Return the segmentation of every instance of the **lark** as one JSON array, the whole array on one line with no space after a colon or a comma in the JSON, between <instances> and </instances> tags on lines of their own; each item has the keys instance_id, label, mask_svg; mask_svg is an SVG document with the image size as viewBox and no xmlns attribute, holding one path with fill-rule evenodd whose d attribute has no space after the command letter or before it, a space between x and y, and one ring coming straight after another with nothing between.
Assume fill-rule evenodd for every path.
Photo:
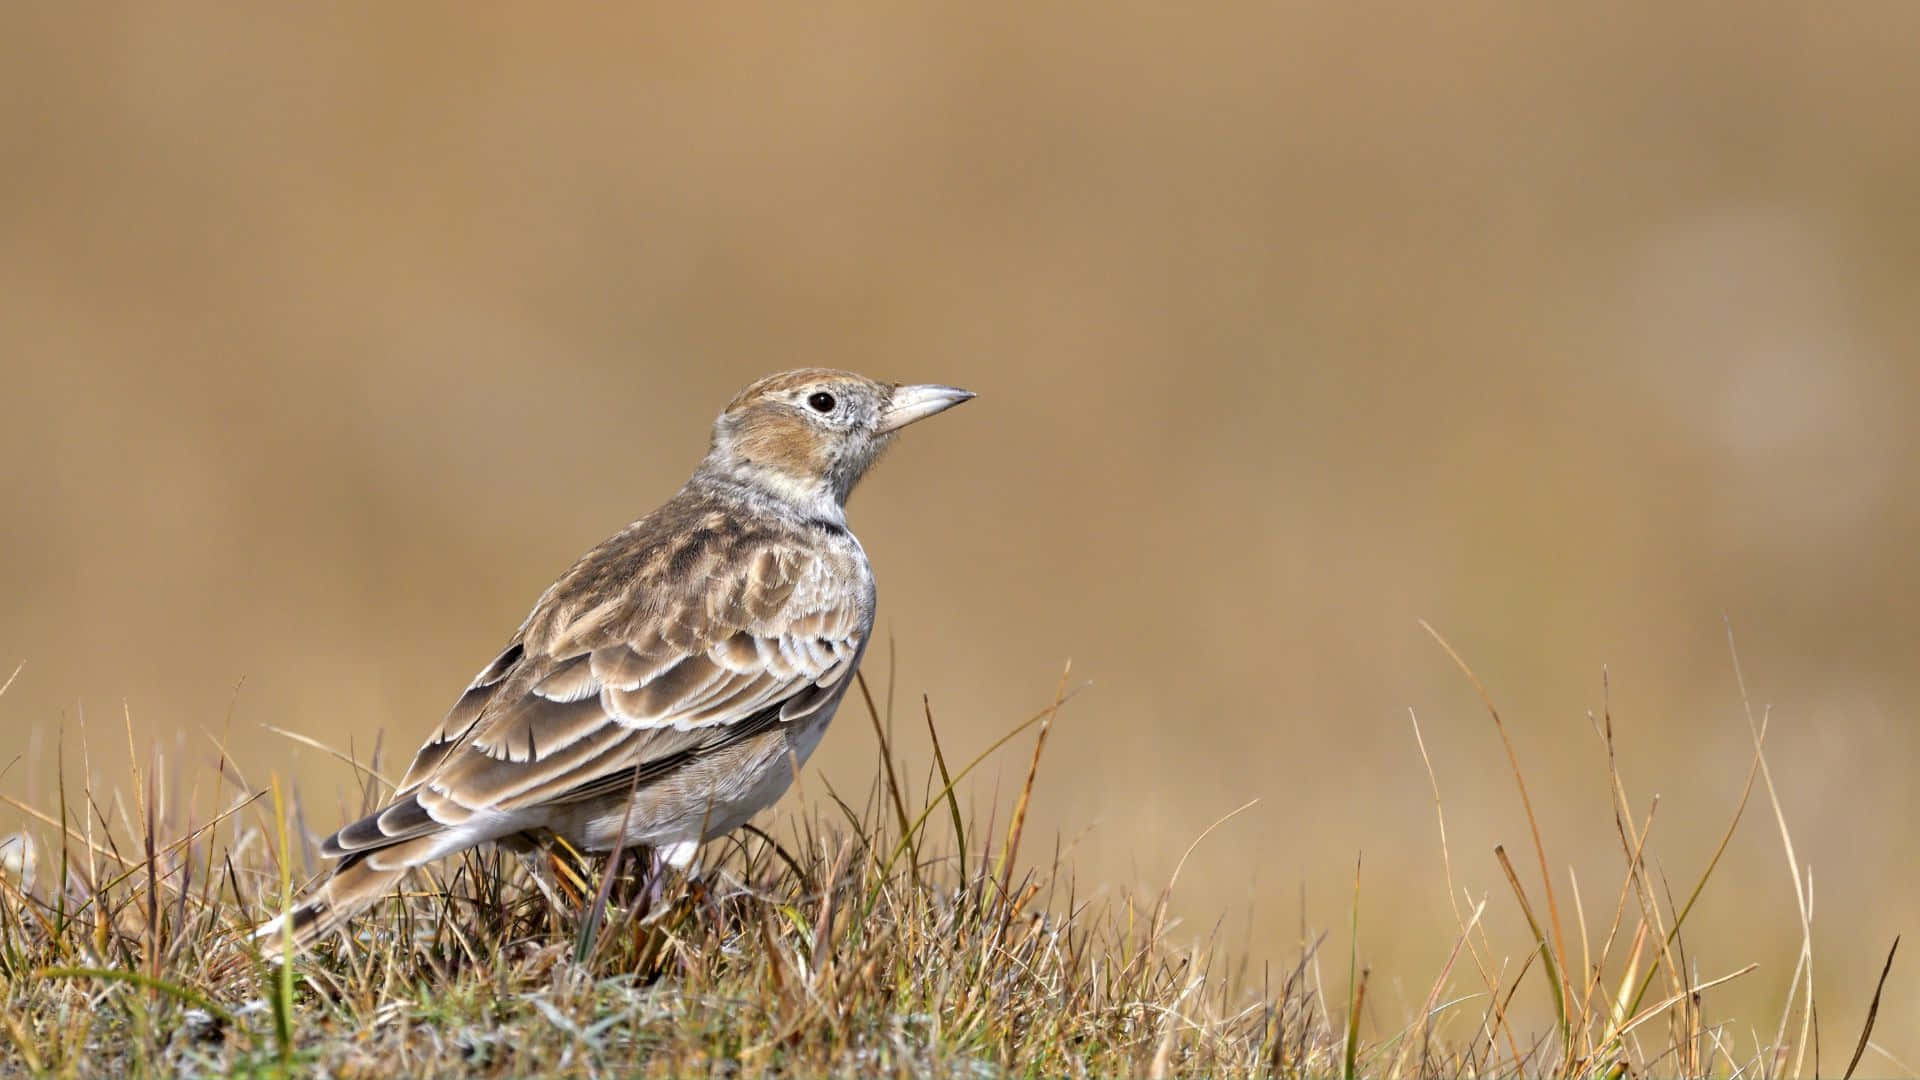
<instances>
[{"instance_id":1,"label":"lark","mask_svg":"<svg viewBox=\"0 0 1920 1080\"><path fill-rule=\"evenodd\" d=\"M332 874L293 909L256 931L267 939L290 932L299 948L342 926L416 867L488 842L525 850L551 833L584 852L643 846L684 867L701 843L733 830L780 797L819 742L861 663L875 618L875 582L867 557L843 512L851 491L901 428L973 398L969 391L942 385L893 385L841 370L805 369L767 376L740 392L717 418L706 457L677 495L587 553L545 591L502 651L478 673L416 755L388 805L323 842Z\"/></svg>"}]
</instances>

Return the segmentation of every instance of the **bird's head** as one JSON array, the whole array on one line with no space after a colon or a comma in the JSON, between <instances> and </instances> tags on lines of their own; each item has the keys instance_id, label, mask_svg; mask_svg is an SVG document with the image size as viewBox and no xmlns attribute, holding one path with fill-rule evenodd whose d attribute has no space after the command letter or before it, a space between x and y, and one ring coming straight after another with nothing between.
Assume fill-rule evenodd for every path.
<instances>
[{"instance_id":1,"label":"bird's head","mask_svg":"<svg viewBox=\"0 0 1920 1080\"><path fill-rule=\"evenodd\" d=\"M802 369L767 376L742 389L716 421L709 453L702 467L756 487L796 505L817 512L831 506L835 517L854 487L900 428L973 398L972 392L944 385L893 385L854 373L827 369Z\"/></svg>"}]
</instances>

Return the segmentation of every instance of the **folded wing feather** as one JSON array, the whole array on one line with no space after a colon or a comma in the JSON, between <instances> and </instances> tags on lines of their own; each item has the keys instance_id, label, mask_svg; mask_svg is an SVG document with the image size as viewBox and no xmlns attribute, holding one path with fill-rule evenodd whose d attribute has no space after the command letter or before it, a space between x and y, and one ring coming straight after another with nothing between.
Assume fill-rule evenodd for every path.
<instances>
[{"instance_id":1,"label":"folded wing feather","mask_svg":"<svg viewBox=\"0 0 1920 1080\"><path fill-rule=\"evenodd\" d=\"M706 559L707 577L633 573L619 595L580 605L576 613L550 610L545 596L508 648L477 676L417 756L390 806L342 830L322 846L334 858L398 843L475 819L593 797L647 783L720 746L810 714L837 699L871 622L871 589L867 579L797 546L769 543L753 557ZM684 571L689 560L682 555L673 568Z\"/></svg>"}]
</instances>

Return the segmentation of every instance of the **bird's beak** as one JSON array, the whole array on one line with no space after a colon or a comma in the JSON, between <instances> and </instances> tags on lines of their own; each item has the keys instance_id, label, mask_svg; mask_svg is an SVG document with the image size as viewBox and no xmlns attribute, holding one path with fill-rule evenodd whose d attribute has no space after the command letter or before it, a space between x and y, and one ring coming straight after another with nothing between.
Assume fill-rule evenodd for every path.
<instances>
[{"instance_id":1,"label":"bird's beak","mask_svg":"<svg viewBox=\"0 0 1920 1080\"><path fill-rule=\"evenodd\" d=\"M928 384L899 386L894 389L888 402L881 414L877 432L884 435L914 422L939 413L975 397L974 392L950 386Z\"/></svg>"}]
</instances>

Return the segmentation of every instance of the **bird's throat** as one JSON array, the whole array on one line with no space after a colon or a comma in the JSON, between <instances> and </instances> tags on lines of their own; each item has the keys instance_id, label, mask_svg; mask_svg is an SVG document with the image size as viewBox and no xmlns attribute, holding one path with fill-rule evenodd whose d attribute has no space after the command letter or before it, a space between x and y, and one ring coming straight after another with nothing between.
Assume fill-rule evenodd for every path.
<instances>
[{"instance_id":1,"label":"bird's throat","mask_svg":"<svg viewBox=\"0 0 1920 1080\"><path fill-rule=\"evenodd\" d=\"M750 495L781 505L804 519L821 521L844 527L845 521L843 498L828 479L815 475L801 474L773 463L758 462L736 457L730 460L710 457L696 474L696 483L704 476L708 481L745 491Z\"/></svg>"}]
</instances>

